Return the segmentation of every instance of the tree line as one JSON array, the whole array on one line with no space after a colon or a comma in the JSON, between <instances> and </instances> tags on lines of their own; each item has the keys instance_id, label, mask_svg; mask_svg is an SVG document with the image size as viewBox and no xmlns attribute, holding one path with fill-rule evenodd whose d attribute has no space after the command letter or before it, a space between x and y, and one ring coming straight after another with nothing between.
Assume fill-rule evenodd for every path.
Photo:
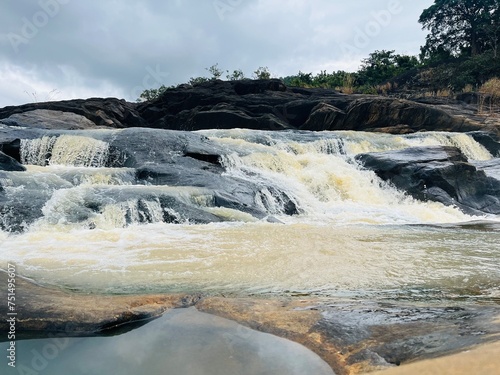
<instances>
[{"instance_id":1,"label":"tree line","mask_svg":"<svg viewBox=\"0 0 500 375\"><path fill-rule=\"evenodd\" d=\"M420 88L433 91L445 90L456 92L467 89L476 90L489 80L500 75L500 58L498 49L500 42L500 0L435 0L433 5L423 10L418 21L428 32L425 43L421 48L420 56L401 55L392 50L377 50L361 61L361 68L356 72L348 72L340 70L331 72L322 71L318 74L299 72L295 75L280 78L289 86L332 88L348 93L384 94L405 87L413 89ZM205 69L210 73L209 77L192 77L187 83L193 85L213 79L237 80L246 78L242 70L224 71L217 64ZM145 90L138 100L150 100L159 96L168 87L162 86L160 88ZM259 67L251 77L255 79L270 78L272 74L267 67Z\"/></svg>"}]
</instances>

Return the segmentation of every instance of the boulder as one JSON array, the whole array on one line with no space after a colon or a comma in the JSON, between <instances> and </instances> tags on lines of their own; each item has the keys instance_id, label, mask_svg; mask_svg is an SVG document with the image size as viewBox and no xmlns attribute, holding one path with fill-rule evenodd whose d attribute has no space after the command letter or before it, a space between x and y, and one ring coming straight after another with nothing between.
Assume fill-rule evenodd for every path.
<instances>
[{"instance_id":1,"label":"boulder","mask_svg":"<svg viewBox=\"0 0 500 375\"><path fill-rule=\"evenodd\" d=\"M0 151L0 170L9 171L25 171L26 169L25 167L16 160Z\"/></svg>"},{"instance_id":2,"label":"boulder","mask_svg":"<svg viewBox=\"0 0 500 375\"><path fill-rule=\"evenodd\" d=\"M312 109L307 121L300 126L300 130L323 131L332 129L338 121L344 117L345 113L336 107L325 103L319 103Z\"/></svg>"},{"instance_id":3,"label":"boulder","mask_svg":"<svg viewBox=\"0 0 500 375\"><path fill-rule=\"evenodd\" d=\"M461 131L459 132L478 130L477 125L468 122L467 119L453 116L444 111L431 106L406 100L390 98L362 98L352 102L346 111L346 115L343 121L337 124L332 130L357 130L372 131L382 127L388 127L406 125L414 131L426 130L443 131Z\"/></svg>"},{"instance_id":4,"label":"boulder","mask_svg":"<svg viewBox=\"0 0 500 375\"><path fill-rule=\"evenodd\" d=\"M35 103L31 103L19 106L11 106L0 109L0 121L4 122L8 118L14 115L37 110L44 110L44 111L29 115L31 122L35 121L40 126L48 126L52 129L55 118L56 127L69 129L73 126L84 127L89 126L93 127L98 126L120 128L136 126L147 126L146 122L136 110L136 104L113 98L92 98L88 99L79 99L60 101ZM63 120L59 121L57 114L66 113L66 115L71 120L68 127L64 127ZM19 120L21 124L25 118L14 117L10 124L14 124ZM67 113L79 115L85 117L88 121L83 120L79 117L68 115Z\"/></svg>"},{"instance_id":5,"label":"boulder","mask_svg":"<svg viewBox=\"0 0 500 375\"><path fill-rule=\"evenodd\" d=\"M381 178L392 183L395 187L408 193L416 199L437 201L449 205L459 206L465 213L482 215L485 213L500 214L500 180L487 176L485 172L468 163L466 158L457 147L431 146L429 147L417 147L394 151L360 154L355 157L365 168L372 170Z\"/></svg>"},{"instance_id":6,"label":"boulder","mask_svg":"<svg viewBox=\"0 0 500 375\"><path fill-rule=\"evenodd\" d=\"M94 122L81 115L70 112L40 109L33 110L21 113L16 113L7 118L1 120L5 125L22 127L48 129L67 129L71 130L80 129L87 129L96 128L97 126Z\"/></svg>"}]
</instances>

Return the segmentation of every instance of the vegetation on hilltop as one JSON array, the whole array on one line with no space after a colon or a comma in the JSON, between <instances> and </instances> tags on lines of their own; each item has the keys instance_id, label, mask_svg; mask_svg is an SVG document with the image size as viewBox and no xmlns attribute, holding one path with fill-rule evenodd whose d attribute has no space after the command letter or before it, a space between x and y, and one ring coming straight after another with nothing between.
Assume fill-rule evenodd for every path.
<instances>
[{"instance_id":1,"label":"vegetation on hilltop","mask_svg":"<svg viewBox=\"0 0 500 375\"><path fill-rule=\"evenodd\" d=\"M287 86L330 88L347 93L429 95L451 96L461 92L475 91L483 95L489 95L490 100L500 98L500 93L491 93L492 88L498 88L496 78L500 76L500 58L498 50L500 42L500 0L435 0L433 5L423 11L418 21L429 33L418 57L398 54L393 50L376 50L362 60L360 69L356 72L348 72L340 70L329 72L325 70L316 74L299 71L296 75L281 78ZM211 76L190 78L188 84L195 85L199 83L222 78L225 72L227 80L237 80L246 78L242 70L224 71L216 64L206 69ZM168 87L162 86L160 88L144 90L138 101L156 99ZM271 73L267 67L259 67L251 77L255 79L271 78Z\"/></svg>"}]
</instances>

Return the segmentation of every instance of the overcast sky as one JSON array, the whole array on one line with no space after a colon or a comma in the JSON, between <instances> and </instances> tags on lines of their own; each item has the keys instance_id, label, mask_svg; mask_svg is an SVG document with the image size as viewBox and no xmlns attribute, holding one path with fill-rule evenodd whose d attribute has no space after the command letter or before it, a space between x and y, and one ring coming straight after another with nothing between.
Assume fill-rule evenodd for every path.
<instances>
[{"instance_id":1,"label":"overcast sky","mask_svg":"<svg viewBox=\"0 0 500 375\"><path fill-rule=\"evenodd\" d=\"M38 101L111 96L135 101L143 89L186 82L191 77L210 75L204 69L218 62L220 69L229 70L241 69L248 78L258 66L267 66L275 77L295 74L299 71L316 73L320 71L357 70L362 59L375 50L394 50L402 54L418 54L426 35L417 20L423 10L433 4L434 0L351 0L347 1L327 0L75 0L3 0L0 15L0 107Z\"/></svg>"}]
</instances>

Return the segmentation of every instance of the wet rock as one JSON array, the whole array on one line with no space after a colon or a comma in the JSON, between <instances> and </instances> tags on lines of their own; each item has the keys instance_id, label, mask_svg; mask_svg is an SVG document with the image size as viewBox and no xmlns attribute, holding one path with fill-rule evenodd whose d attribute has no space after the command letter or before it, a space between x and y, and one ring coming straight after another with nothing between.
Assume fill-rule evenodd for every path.
<instances>
[{"instance_id":1,"label":"wet rock","mask_svg":"<svg viewBox=\"0 0 500 375\"><path fill-rule=\"evenodd\" d=\"M300 130L307 130L320 131L333 129L338 119L343 117L345 113L339 109L331 105L324 103L320 103L312 109L310 114L306 121L300 126Z\"/></svg>"},{"instance_id":2,"label":"wet rock","mask_svg":"<svg viewBox=\"0 0 500 375\"><path fill-rule=\"evenodd\" d=\"M16 280L16 304L23 313L17 317L16 332L16 339L24 338L45 337L50 334L63 334L69 336L85 336L106 333L123 332L123 328L133 329L136 324L160 315L170 308L191 306L196 299L179 294L164 295L126 296L109 296L71 293L62 289L44 287L36 284L30 280L17 275ZM0 285L7 286L8 273L0 269ZM8 324L4 318L0 323L0 332L7 332ZM3 316L7 316L7 304L1 304L0 312ZM7 288L5 286L0 294L7 301Z\"/></svg>"},{"instance_id":3,"label":"wet rock","mask_svg":"<svg viewBox=\"0 0 500 375\"><path fill-rule=\"evenodd\" d=\"M485 132L477 131L468 133L474 140L482 145L495 157L500 157L500 137L496 134Z\"/></svg>"},{"instance_id":4,"label":"wet rock","mask_svg":"<svg viewBox=\"0 0 500 375\"><path fill-rule=\"evenodd\" d=\"M0 229L7 232L21 232L25 230L38 219L44 215L42 209L52 195L55 190L71 188L72 184L56 176L37 176L29 173L7 172L0 172L0 177L4 190L0 197ZM22 186L21 190L18 186Z\"/></svg>"},{"instance_id":5,"label":"wet rock","mask_svg":"<svg viewBox=\"0 0 500 375\"><path fill-rule=\"evenodd\" d=\"M333 298L231 298L203 296L196 294L171 294L116 296L76 293L55 288L43 287L17 274L16 283L16 306L23 310L16 327L17 339L44 337L53 334L63 334L67 336L81 336L123 333L170 309L195 306L198 310L232 320L250 328L292 340L307 347L322 357L339 375L362 373L428 358L440 356L469 348L478 344L496 341L500 332L500 325L497 319L499 312L498 306L429 306L361 301L338 300ZM7 285L7 273L0 270L0 285ZM1 320L0 332L6 332L9 327L7 321ZM7 304L1 304L0 314L6 316ZM0 296L6 300L7 288L1 288ZM244 328L239 334L246 335Z\"/></svg>"},{"instance_id":6,"label":"wet rock","mask_svg":"<svg viewBox=\"0 0 500 375\"><path fill-rule=\"evenodd\" d=\"M494 179L500 180L500 158L489 159L491 160L481 161L473 161L472 164L479 170L484 171L485 174L489 177L496 178Z\"/></svg>"},{"instance_id":7,"label":"wet rock","mask_svg":"<svg viewBox=\"0 0 500 375\"><path fill-rule=\"evenodd\" d=\"M25 171L26 169L23 165L13 158L0 151L0 170L9 171Z\"/></svg>"},{"instance_id":8,"label":"wet rock","mask_svg":"<svg viewBox=\"0 0 500 375\"><path fill-rule=\"evenodd\" d=\"M418 147L395 151L361 154L355 157L365 168L372 170L381 178L386 181L390 181L393 185L420 200L433 200L449 205L456 205L468 214L482 214L487 213L500 214L500 180L487 176L485 172L470 164L458 148L439 146L431 147Z\"/></svg>"}]
</instances>

